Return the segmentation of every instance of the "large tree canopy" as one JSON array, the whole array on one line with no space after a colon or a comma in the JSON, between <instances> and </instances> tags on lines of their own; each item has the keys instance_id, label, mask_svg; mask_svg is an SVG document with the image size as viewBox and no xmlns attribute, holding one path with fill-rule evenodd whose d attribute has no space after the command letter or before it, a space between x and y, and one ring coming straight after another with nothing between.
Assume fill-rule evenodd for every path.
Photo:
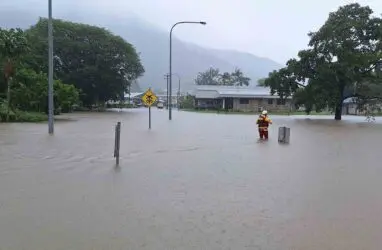
<instances>
[{"instance_id":1,"label":"large tree canopy","mask_svg":"<svg viewBox=\"0 0 382 250\"><path fill-rule=\"evenodd\" d=\"M12 84L12 106L24 111L48 112L48 79L47 74L41 72L37 73L31 69L22 68L16 72L15 79ZM54 80L54 99L56 108L62 109L62 111L66 112L70 111L73 105L78 103L79 99L79 91L72 85L62 83L60 80Z\"/></svg>"},{"instance_id":2,"label":"large tree canopy","mask_svg":"<svg viewBox=\"0 0 382 250\"><path fill-rule=\"evenodd\" d=\"M236 68L233 73L225 72L221 74L219 70L220 69L211 68L204 72L200 72L194 82L198 85L215 85L236 86L248 86L250 81L250 78L246 77L241 70Z\"/></svg>"},{"instance_id":3,"label":"large tree canopy","mask_svg":"<svg viewBox=\"0 0 382 250\"><path fill-rule=\"evenodd\" d=\"M104 102L110 100L118 100L124 92L126 92L129 84L144 73L144 69L140 61L140 59L133 46L125 41L120 37L114 35L105 29L88 25L75 23L59 20L53 20L54 32L54 51L55 77L61 79L64 83L73 84L82 91L81 99L84 105L89 105ZM40 18L38 23L27 30L28 38L31 42L31 54L27 57L31 67L37 71L47 72L48 65L47 34L47 19Z\"/></svg>"},{"instance_id":4,"label":"large tree canopy","mask_svg":"<svg viewBox=\"0 0 382 250\"><path fill-rule=\"evenodd\" d=\"M101 28L58 20L54 20L54 69L55 79L54 84L55 114L60 111L69 112L74 105L79 104L79 99L87 106L121 98L131 82L143 74L144 70L139 58L133 46L122 39ZM2 73L0 79L0 120L17 119L18 115L26 111L47 112L48 79L45 72L48 72L48 52L47 19L40 19L38 23L25 31L18 29L0 30L0 64Z\"/></svg>"},{"instance_id":5,"label":"large tree canopy","mask_svg":"<svg viewBox=\"0 0 382 250\"><path fill-rule=\"evenodd\" d=\"M326 107L335 111L335 119L340 121L343 102L348 97L355 96L361 99L366 97L366 89L368 89L368 98L375 98L370 95L370 86L373 85L376 90L382 83L380 75L376 69L382 61L382 19L372 16L373 11L368 7L364 7L357 4L350 4L339 8L336 12L330 13L329 17L323 26L316 32L309 33L310 40L308 49L300 51L297 59L292 59L288 61L285 68L270 73L268 78L264 80L264 85L271 87L271 91L285 97L295 94L296 102L305 106L308 112L314 108L318 111Z\"/></svg>"},{"instance_id":6,"label":"large tree canopy","mask_svg":"<svg viewBox=\"0 0 382 250\"><path fill-rule=\"evenodd\" d=\"M24 32L20 29L14 29L6 30L0 28L0 65L3 69L3 80L5 81L0 81L0 92L6 92L7 102L6 100L7 111L6 120L9 121L9 116L11 97L11 80L15 73L17 65L18 65L23 54L27 52L28 48L27 39Z\"/></svg>"},{"instance_id":7,"label":"large tree canopy","mask_svg":"<svg viewBox=\"0 0 382 250\"><path fill-rule=\"evenodd\" d=\"M0 121L11 119L15 118L15 111L26 111L47 112L48 82L47 74L41 72L39 73L28 67L28 63L26 63L26 55L30 50L30 44L25 33L20 29L0 29L0 65L2 65L3 73L0 79ZM54 97L57 110L69 111L73 105L78 103L79 95L79 91L72 85L64 84L59 80L54 81Z\"/></svg>"}]
</instances>

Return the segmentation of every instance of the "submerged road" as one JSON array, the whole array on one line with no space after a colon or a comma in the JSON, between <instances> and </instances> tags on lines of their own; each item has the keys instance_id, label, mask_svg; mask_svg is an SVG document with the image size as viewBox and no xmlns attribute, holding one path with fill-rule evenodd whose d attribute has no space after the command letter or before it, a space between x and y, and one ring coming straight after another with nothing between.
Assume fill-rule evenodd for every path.
<instances>
[{"instance_id":1,"label":"submerged road","mask_svg":"<svg viewBox=\"0 0 382 250\"><path fill-rule=\"evenodd\" d=\"M8 250L129 249L185 249L210 249L321 250L325 249L346 250L379 250L382 245L382 166L381 162L382 126L364 122L364 117L348 118L340 122L323 119L306 119L302 117L272 117L274 123L270 132L271 140L265 143L257 143L255 124L256 115L220 115L175 111L173 121L168 121L166 110L152 110L152 131L148 130L147 108L114 113L72 114L73 121L56 122L55 136L47 136L47 124L0 124L0 249ZM114 126L117 121L122 121L121 146L121 167L116 169L113 158ZM277 128L284 125L291 127L291 145L277 144Z\"/></svg>"}]
</instances>

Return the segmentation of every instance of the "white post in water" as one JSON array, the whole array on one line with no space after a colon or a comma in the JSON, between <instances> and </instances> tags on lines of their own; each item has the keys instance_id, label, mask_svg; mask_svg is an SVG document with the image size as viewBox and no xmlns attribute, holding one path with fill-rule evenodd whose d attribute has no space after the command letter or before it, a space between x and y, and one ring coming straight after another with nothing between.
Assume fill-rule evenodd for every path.
<instances>
[{"instance_id":1,"label":"white post in water","mask_svg":"<svg viewBox=\"0 0 382 250\"><path fill-rule=\"evenodd\" d=\"M278 136L278 142L281 143L288 144L290 141L290 128L286 127L279 127Z\"/></svg>"}]
</instances>

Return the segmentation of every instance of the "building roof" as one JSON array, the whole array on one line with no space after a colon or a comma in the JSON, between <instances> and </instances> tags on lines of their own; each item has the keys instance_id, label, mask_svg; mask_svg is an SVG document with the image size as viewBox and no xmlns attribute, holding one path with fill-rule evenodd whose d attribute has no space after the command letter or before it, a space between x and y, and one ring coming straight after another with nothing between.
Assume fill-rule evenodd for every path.
<instances>
[{"instance_id":1,"label":"building roof","mask_svg":"<svg viewBox=\"0 0 382 250\"><path fill-rule=\"evenodd\" d=\"M135 98L140 96L144 94L144 92L131 92L129 96L129 93L125 93L124 97L127 98L131 97L129 98Z\"/></svg>"},{"instance_id":2,"label":"building roof","mask_svg":"<svg viewBox=\"0 0 382 250\"><path fill-rule=\"evenodd\" d=\"M266 87L258 87L260 86L252 87L246 87L226 86L222 86L206 85L204 86L197 86L192 93L196 98L204 99L227 98L233 97L242 98L279 98L279 95L270 95L270 88Z\"/></svg>"},{"instance_id":3,"label":"building roof","mask_svg":"<svg viewBox=\"0 0 382 250\"><path fill-rule=\"evenodd\" d=\"M342 102L348 104L353 103L357 103L357 98L355 97L351 97L347 98Z\"/></svg>"}]
</instances>

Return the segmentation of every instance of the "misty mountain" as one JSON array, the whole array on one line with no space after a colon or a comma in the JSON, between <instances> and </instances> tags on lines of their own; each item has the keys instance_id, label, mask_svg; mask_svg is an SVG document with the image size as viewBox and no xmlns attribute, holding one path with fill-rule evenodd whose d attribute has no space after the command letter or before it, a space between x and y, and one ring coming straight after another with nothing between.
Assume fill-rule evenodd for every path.
<instances>
[{"instance_id":1,"label":"misty mountain","mask_svg":"<svg viewBox=\"0 0 382 250\"><path fill-rule=\"evenodd\" d=\"M81 9L82 10L70 11L58 10L54 12L54 17L64 19L69 21L85 23L104 27L115 34L123 37L130 43L134 45L140 55L146 72L138 81L141 90L151 87L155 90L162 90L166 88L166 81L163 76L168 72L169 54L169 36L168 31L162 30L134 15L129 14L123 17L117 17L99 10ZM196 76L199 72L207 70L210 67L218 68L222 71L232 72L236 67L241 69L247 76L251 78L251 85L255 87L257 79L267 76L270 71L281 68L281 65L269 59L256 56L248 53L229 50L221 50L206 48L193 44L182 41L173 36L173 72L179 75L181 79L181 88L183 91L192 89ZM30 11L26 8L11 8L0 8L0 26L7 28L16 27L27 28L37 22L39 16L46 16L46 8L42 8L41 11L33 10ZM136 85L132 87L132 91L139 91L139 87ZM173 82L177 82L177 78L174 75ZM178 87L175 83L174 90Z\"/></svg>"}]
</instances>

